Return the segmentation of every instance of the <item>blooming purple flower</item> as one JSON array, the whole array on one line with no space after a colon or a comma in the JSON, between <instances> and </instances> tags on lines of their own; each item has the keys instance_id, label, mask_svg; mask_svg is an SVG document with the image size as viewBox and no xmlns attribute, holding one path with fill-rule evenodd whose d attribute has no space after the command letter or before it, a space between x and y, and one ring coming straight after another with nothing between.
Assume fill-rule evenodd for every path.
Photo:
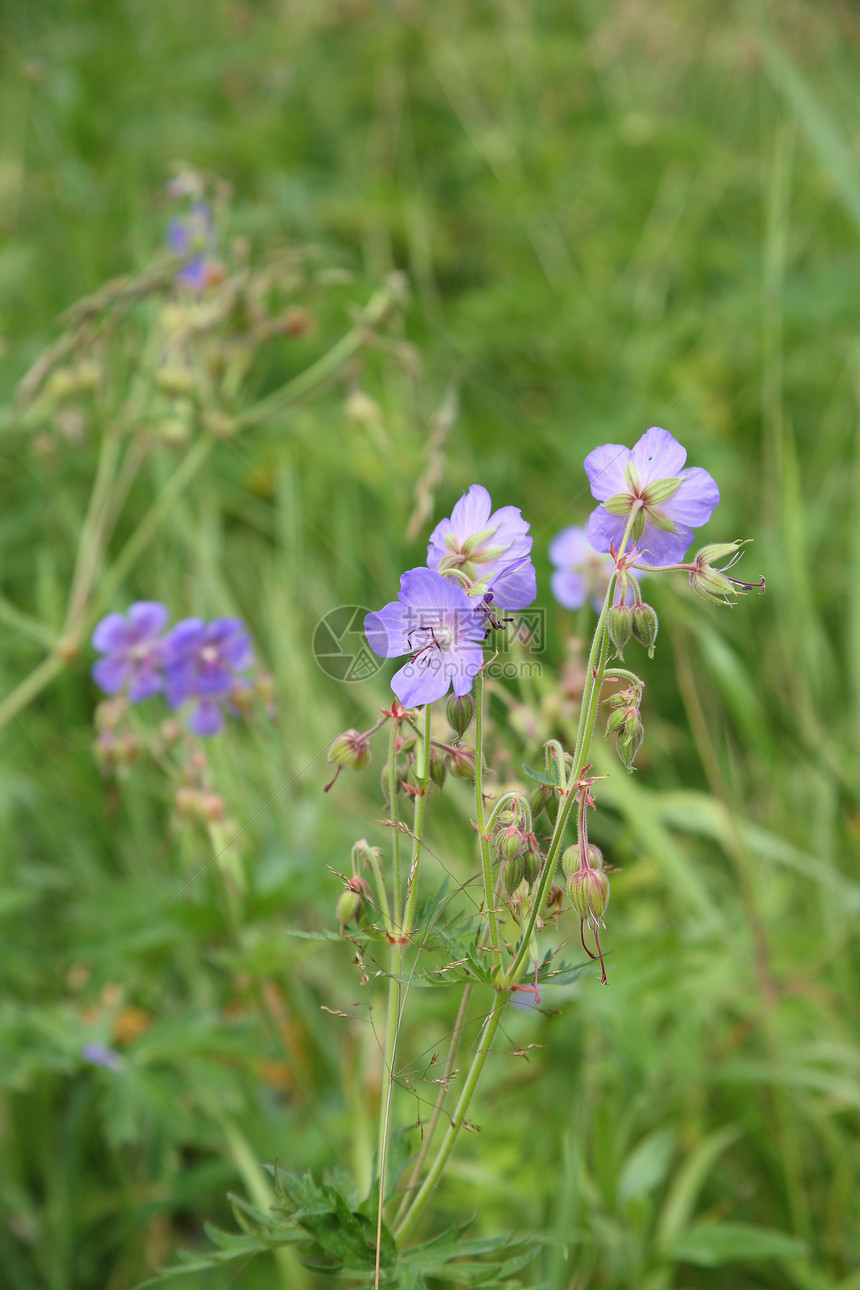
<instances>
[{"instance_id":1,"label":"blooming purple flower","mask_svg":"<svg viewBox=\"0 0 860 1290\"><path fill-rule=\"evenodd\" d=\"M445 695L451 686L457 696L468 693L483 662L482 643L488 630L480 610L459 585L448 580L435 570L416 568L402 574L398 600L365 617L365 631L369 645L379 657L392 658L409 652L413 657L393 676L391 684L395 695L406 708L431 703Z\"/></svg>"},{"instance_id":2,"label":"blooming purple flower","mask_svg":"<svg viewBox=\"0 0 860 1290\"><path fill-rule=\"evenodd\" d=\"M489 492L475 483L455 505L449 518L444 519L436 526L429 540L427 564L429 568L460 584L471 597L483 597L491 592L492 602L499 609L516 610L531 604L536 595L536 575L530 559L532 537L519 509L508 505L491 514L492 506Z\"/></svg>"},{"instance_id":3,"label":"blooming purple flower","mask_svg":"<svg viewBox=\"0 0 860 1290\"><path fill-rule=\"evenodd\" d=\"M140 601L131 605L126 616L116 613L108 614L95 628L92 639L94 650L106 656L93 664L92 675L96 683L105 693L112 695L126 688L129 700L135 704L163 689L164 641L160 637L167 624L169 611L159 602Z\"/></svg>"},{"instance_id":4,"label":"blooming purple flower","mask_svg":"<svg viewBox=\"0 0 860 1290\"><path fill-rule=\"evenodd\" d=\"M196 292L202 291L207 285L210 262L206 254L212 248L214 241L214 229L211 209L207 203L195 200L186 215L174 218L168 227L167 240L170 250L179 255L192 251L198 252L176 273L176 281Z\"/></svg>"},{"instance_id":5,"label":"blooming purple flower","mask_svg":"<svg viewBox=\"0 0 860 1290\"><path fill-rule=\"evenodd\" d=\"M614 566L611 556L606 553L598 553L589 543L585 528L573 526L560 531L550 543L549 556L551 563L556 566L551 579L552 591L557 601L565 608L578 609L590 599L596 611L600 612ZM625 600L629 604L633 604L636 596L628 582ZM628 573L638 578L639 572L632 568Z\"/></svg>"},{"instance_id":6,"label":"blooming purple flower","mask_svg":"<svg viewBox=\"0 0 860 1290\"><path fill-rule=\"evenodd\" d=\"M189 728L198 735L216 734L223 726L222 705L228 701L230 692L253 661L250 636L241 620L234 618L215 619L209 624L194 618L178 622L165 641L166 693L168 705L175 709L191 699L195 701L189 720Z\"/></svg>"},{"instance_id":7,"label":"blooming purple flower","mask_svg":"<svg viewBox=\"0 0 860 1290\"><path fill-rule=\"evenodd\" d=\"M702 468L683 469L687 452L670 433L660 427L651 427L632 448L611 444L602 446L589 453L584 462L594 498L602 503L590 516L587 538L598 552L608 552L611 543L619 547L631 514L636 511L630 540L641 551L642 561L654 565L672 564L681 560L693 540L693 528L705 524L719 501L719 491L712 477Z\"/></svg>"}]
</instances>

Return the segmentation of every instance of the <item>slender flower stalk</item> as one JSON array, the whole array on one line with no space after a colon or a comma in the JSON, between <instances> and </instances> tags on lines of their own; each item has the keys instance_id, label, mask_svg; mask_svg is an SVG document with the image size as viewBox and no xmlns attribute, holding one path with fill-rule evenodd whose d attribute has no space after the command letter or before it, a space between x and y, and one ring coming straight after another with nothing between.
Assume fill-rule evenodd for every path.
<instances>
[{"instance_id":1,"label":"slender flower stalk","mask_svg":"<svg viewBox=\"0 0 860 1290\"><path fill-rule=\"evenodd\" d=\"M498 964L502 964L500 939L496 914L489 840L485 821L483 796L484 736L484 694L483 671L475 677L475 697L476 705L475 802L476 820L481 858L484 898L490 944Z\"/></svg>"}]
</instances>

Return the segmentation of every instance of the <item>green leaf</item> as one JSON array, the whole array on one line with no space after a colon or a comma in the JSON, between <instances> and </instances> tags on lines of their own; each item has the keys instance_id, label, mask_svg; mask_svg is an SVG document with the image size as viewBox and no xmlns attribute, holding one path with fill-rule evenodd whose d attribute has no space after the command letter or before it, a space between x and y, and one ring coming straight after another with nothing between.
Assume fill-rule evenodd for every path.
<instances>
[{"instance_id":1,"label":"green leaf","mask_svg":"<svg viewBox=\"0 0 860 1290\"><path fill-rule=\"evenodd\" d=\"M557 762L552 762L553 774L549 774L543 771L536 770L522 762L522 768L526 775L545 786L550 787L561 787L561 781L560 772Z\"/></svg>"},{"instance_id":2,"label":"green leaf","mask_svg":"<svg viewBox=\"0 0 860 1290\"><path fill-rule=\"evenodd\" d=\"M686 1262L705 1267L714 1267L735 1262L744 1262L755 1259L779 1259L800 1258L807 1255L808 1248L805 1242L785 1232L741 1223L720 1223L702 1222L675 1238L664 1252L667 1257L679 1262Z\"/></svg>"}]
</instances>

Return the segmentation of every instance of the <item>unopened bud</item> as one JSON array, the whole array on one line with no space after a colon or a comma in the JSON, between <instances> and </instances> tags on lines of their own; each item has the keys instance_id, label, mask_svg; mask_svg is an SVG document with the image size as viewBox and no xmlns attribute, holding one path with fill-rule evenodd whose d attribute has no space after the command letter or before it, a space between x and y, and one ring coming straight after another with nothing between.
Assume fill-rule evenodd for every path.
<instances>
[{"instance_id":1,"label":"unopened bud","mask_svg":"<svg viewBox=\"0 0 860 1290\"><path fill-rule=\"evenodd\" d=\"M473 779L475 774L475 763L476 755L474 747L461 745L448 752L446 756L446 763L448 771L456 778L467 780Z\"/></svg>"},{"instance_id":2,"label":"unopened bud","mask_svg":"<svg viewBox=\"0 0 860 1290\"><path fill-rule=\"evenodd\" d=\"M591 869L602 870L604 865L604 860L602 851L595 844L589 843L586 848L586 857L588 865Z\"/></svg>"},{"instance_id":3,"label":"unopened bud","mask_svg":"<svg viewBox=\"0 0 860 1290\"><path fill-rule=\"evenodd\" d=\"M433 782L441 789L444 785L447 771L444 759L434 752L431 752L430 769L430 775Z\"/></svg>"},{"instance_id":4,"label":"unopened bud","mask_svg":"<svg viewBox=\"0 0 860 1290\"><path fill-rule=\"evenodd\" d=\"M543 789L540 788L533 791L529 797L529 809L533 820L537 820L540 815L546 807L547 800L547 796Z\"/></svg>"},{"instance_id":5,"label":"unopened bud","mask_svg":"<svg viewBox=\"0 0 860 1290\"><path fill-rule=\"evenodd\" d=\"M362 866L372 869L382 861L382 848L371 846L366 839L360 839L352 846L351 859L354 874Z\"/></svg>"},{"instance_id":6,"label":"unopened bud","mask_svg":"<svg viewBox=\"0 0 860 1290\"><path fill-rule=\"evenodd\" d=\"M610 888L609 879L603 871L589 868L579 869L568 877L568 892L572 905L582 921L601 922L610 897Z\"/></svg>"},{"instance_id":7,"label":"unopened bud","mask_svg":"<svg viewBox=\"0 0 860 1290\"><path fill-rule=\"evenodd\" d=\"M629 732L626 728L618 734L616 747L620 758L628 771L632 771L634 762L644 738L644 728L640 718L637 723Z\"/></svg>"},{"instance_id":8,"label":"unopened bud","mask_svg":"<svg viewBox=\"0 0 860 1290\"><path fill-rule=\"evenodd\" d=\"M545 809L550 825L554 828L556 823L560 805L560 799L557 793L551 792L546 801Z\"/></svg>"},{"instance_id":9,"label":"unopened bud","mask_svg":"<svg viewBox=\"0 0 860 1290\"><path fill-rule=\"evenodd\" d=\"M513 895L522 882L524 875L524 863L522 855L518 854L507 859L504 866L503 879L506 890L509 895Z\"/></svg>"},{"instance_id":10,"label":"unopened bud","mask_svg":"<svg viewBox=\"0 0 860 1290\"><path fill-rule=\"evenodd\" d=\"M341 935L347 924L356 920L361 910L362 904L362 896L360 890L350 883L342 891L337 902L336 915Z\"/></svg>"},{"instance_id":11,"label":"unopened bud","mask_svg":"<svg viewBox=\"0 0 860 1290\"><path fill-rule=\"evenodd\" d=\"M658 619L655 610L649 605L643 602L634 606L632 610L632 631L634 636L648 651L649 657L653 657L655 643L658 631Z\"/></svg>"},{"instance_id":12,"label":"unopened bud","mask_svg":"<svg viewBox=\"0 0 860 1290\"><path fill-rule=\"evenodd\" d=\"M628 714L626 709L617 708L610 714L606 728L606 733L609 734L618 730L624 725Z\"/></svg>"},{"instance_id":13,"label":"unopened bud","mask_svg":"<svg viewBox=\"0 0 860 1290\"><path fill-rule=\"evenodd\" d=\"M530 849L523 854L523 875L530 888L538 879L541 871L543 860L540 852L536 850Z\"/></svg>"},{"instance_id":14,"label":"unopened bud","mask_svg":"<svg viewBox=\"0 0 860 1290\"><path fill-rule=\"evenodd\" d=\"M95 711L95 726L98 731L115 730L128 706L127 700L122 694L99 702Z\"/></svg>"},{"instance_id":15,"label":"unopened bud","mask_svg":"<svg viewBox=\"0 0 860 1290\"><path fill-rule=\"evenodd\" d=\"M337 737L333 742L328 752L327 761L336 765L359 770L368 764L371 758L371 752L368 737L351 728Z\"/></svg>"},{"instance_id":16,"label":"unopened bud","mask_svg":"<svg viewBox=\"0 0 860 1290\"><path fill-rule=\"evenodd\" d=\"M566 877L570 877L579 868L580 860L580 850L578 845L574 845L566 848L563 853L561 858L562 870Z\"/></svg>"},{"instance_id":17,"label":"unopened bud","mask_svg":"<svg viewBox=\"0 0 860 1290\"><path fill-rule=\"evenodd\" d=\"M497 852L500 858L508 860L521 856L523 849L524 837L516 826L511 825L501 831L496 840Z\"/></svg>"},{"instance_id":18,"label":"unopened bud","mask_svg":"<svg viewBox=\"0 0 860 1290\"><path fill-rule=\"evenodd\" d=\"M174 800L174 809L177 815L188 818L195 818L199 817L202 795L199 790L189 786L184 786L177 789Z\"/></svg>"},{"instance_id":19,"label":"unopened bud","mask_svg":"<svg viewBox=\"0 0 860 1290\"><path fill-rule=\"evenodd\" d=\"M631 635L632 629L632 612L630 606L623 604L612 606L607 615L607 629L611 640L617 652L621 654Z\"/></svg>"},{"instance_id":20,"label":"unopened bud","mask_svg":"<svg viewBox=\"0 0 860 1290\"><path fill-rule=\"evenodd\" d=\"M446 707L446 716L451 727L455 732L458 738L462 737L471 724L475 714L476 706L474 698L471 693L460 696L452 696L448 699Z\"/></svg>"},{"instance_id":21,"label":"unopened bud","mask_svg":"<svg viewBox=\"0 0 860 1290\"><path fill-rule=\"evenodd\" d=\"M205 792L199 795L199 814L206 823L216 823L224 818L224 801L220 795L212 792Z\"/></svg>"}]
</instances>

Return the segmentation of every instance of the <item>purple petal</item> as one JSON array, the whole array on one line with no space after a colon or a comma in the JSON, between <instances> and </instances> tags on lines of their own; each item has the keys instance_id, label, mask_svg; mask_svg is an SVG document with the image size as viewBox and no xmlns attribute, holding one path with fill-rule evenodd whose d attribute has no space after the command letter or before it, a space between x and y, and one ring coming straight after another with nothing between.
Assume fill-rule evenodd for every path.
<instances>
[{"instance_id":1,"label":"purple petal","mask_svg":"<svg viewBox=\"0 0 860 1290\"><path fill-rule=\"evenodd\" d=\"M205 643L205 625L201 619L192 618L181 621L175 625L167 637L165 643L165 655L169 663L197 650Z\"/></svg>"},{"instance_id":2,"label":"purple petal","mask_svg":"<svg viewBox=\"0 0 860 1290\"><path fill-rule=\"evenodd\" d=\"M248 668L253 660L250 635L241 619L234 618L214 619L207 632L207 643L218 645L220 656L235 669Z\"/></svg>"},{"instance_id":3,"label":"purple petal","mask_svg":"<svg viewBox=\"0 0 860 1290\"><path fill-rule=\"evenodd\" d=\"M97 661L91 669L92 678L104 693L111 695L118 692L124 685L130 670L130 664L124 657L109 656Z\"/></svg>"},{"instance_id":4,"label":"purple petal","mask_svg":"<svg viewBox=\"0 0 860 1290\"><path fill-rule=\"evenodd\" d=\"M167 625L169 614L165 606L159 602L142 601L133 603L129 608L128 617L137 642L147 640L161 633Z\"/></svg>"},{"instance_id":5,"label":"purple petal","mask_svg":"<svg viewBox=\"0 0 860 1290\"><path fill-rule=\"evenodd\" d=\"M673 522L691 527L699 527L707 522L720 499L719 489L710 474L702 468L694 467L685 472L681 485L671 497L659 507Z\"/></svg>"},{"instance_id":6,"label":"purple petal","mask_svg":"<svg viewBox=\"0 0 860 1290\"><path fill-rule=\"evenodd\" d=\"M477 532L487 528L492 506L490 495L484 487L475 483L454 506L450 520L441 522L447 529L454 532L456 536L462 540Z\"/></svg>"},{"instance_id":7,"label":"purple petal","mask_svg":"<svg viewBox=\"0 0 860 1290\"><path fill-rule=\"evenodd\" d=\"M592 513L589 519L587 532L589 544L598 552L608 552L612 541L617 549L625 532L628 517L613 516L600 505Z\"/></svg>"},{"instance_id":8,"label":"purple petal","mask_svg":"<svg viewBox=\"0 0 860 1290\"><path fill-rule=\"evenodd\" d=\"M631 451L623 445L610 444L596 448L585 458L584 467L589 480L592 494L598 501L604 501L619 493L625 493L629 491L625 476L625 470ZM589 532L589 540L593 543Z\"/></svg>"},{"instance_id":9,"label":"purple petal","mask_svg":"<svg viewBox=\"0 0 860 1290\"><path fill-rule=\"evenodd\" d=\"M115 653L126 649L132 643L129 625L123 615L117 613L113 613L106 616L95 628L92 637L92 647L101 653Z\"/></svg>"},{"instance_id":10,"label":"purple petal","mask_svg":"<svg viewBox=\"0 0 860 1290\"><path fill-rule=\"evenodd\" d=\"M641 554L641 562L656 566L681 562L695 537L692 530L684 526L676 525L677 531L673 533L664 532L652 524L647 523L642 537L636 544L636 548Z\"/></svg>"},{"instance_id":11,"label":"purple petal","mask_svg":"<svg viewBox=\"0 0 860 1290\"><path fill-rule=\"evenodd\" d=\"M682 445L666 430L658 427L651 427L637 442L629 454L639 474L643 485L660 480L677 477L684 466L687 454Z\"/></svg>"},{"instance_id":12,"label":"purple petal","mask_svg":"<svg viewBox=\"0 0 860 1290\"><path fill-rule=\"evenodd\" d=\"M223 716L219 707L212 699L202 698L195 704L190 714L188 723L190 731L201 736L210 736L219 732L223 726Z\"/></svg>"},{"instance_id":13,"label":"purple petal","mask_svg":"<svg viewBox=\"0 0 860 1290\"><path fill-rule=\"evenodd\" d=\"M589 545L585 528L578 526L571 526L561 531L552 539L548 551L548 555L551 563L561 568L576 566L582 563L586 558L589 552Z\"/></svg>"},{"instance_id":14,"label":"purple petal","mask_svg":"<svg viewBox=\"0 0 860 1290\"><path fill-rule=\"evenodd\" d=\"M506 558L527 554L531 551L532 539L529 534L530 524L524 520L520 509L512 506L507 506L498 509L483 527L493 527L495 531L489 542L492 546L504 545L510 549L506 553Z\"/></svg>"},{"instance_id":15,"label":"purple petal","mask_svg":"<svg viewBox=\"0 0 860 1290\"><path fill-rule=\"evenodd\" d=\"M558 603L568 609L574 610L579 608L586 602L588 591L587 581L581 574L557 570L551 575L551 586L553 594Z\"/></svg>"},{"instance_id":16,"label":"purple petal","mask_svg":"<svg viewBox=\"0 0 860 1290\"><path fill-rule=\"evenodd\" d=\"M203 695L211 695L224 694L231 688L234 678L233 672L229 667L221 666L210 666L205 669L198 668L195 676L194 685L196 693Z\"/></svg>"},{"instance_id":17,"label":"purple petal","mask_svg":"<svg viewBox=\"0 0 860 1290\"><path fill-rule=\"evenodd\" d=\"M493 596L492 603L501 609L514 610L525 608L535 600L537 591L535 567L529 561L501 574L491 581L490 586Z\"/></svg>"},{"instance_id":18,"label":"purple petal","mask_svg":"<svg viewBox=\"0 0 860 1290\"><path fill-rule=\"evenodd\" d=\"M454 694L459 697L471 691L473 686L474 678L483 666L484 658L483 649L475 644L457 649L457 669L451 677Z\"/></svg>"},{"instance_id":19,"label":"purple petal","mask_svg":"<svg viewBox=\"0 0 860 1290\"><path fill-rule=\"evenodd\" d=\"M168 706L172 709L178 708L196 693L194 669L186 665L181 664L168 667L166 677L166 698Z\"/></svg>"},{"instance_id":20,"label":"purple petal","mask_svg":"<svg viewBox=\"0 0 860 1290\"><path fill-rule=\"evenodd\" d=\"M164 686L164 679L161 673L151 664L142 662L134 669L127 696L132 703L137 703L163 690Z\"/></svg>"},{"instance_id":21,"label":"purple petal","mask_svg":"<svg viewBox=\"0 0 860 1290\"><path fill-rule=\"evenodd\" d=\"M445 695L450 687L451 677L447 675L442 655L435 651L413 661L408 662L392 677L391 688L404 707L409 708L431 703Z\"/></svg>"},{"instance_id":22,"label":"purple petal","mask_svg":"<svg viewBox=\"0 0 860 1290\"><path fill-rule=\"evenodd\" d=\"M200 255L189 260L176 274L176 281L194 291L200 292L207 286L207 261Z\"/></svg>"},{"instance_id":23,"label":"purple petal","mask_svg":"<svg viewBox=\"0 0 860 1290\"><path fill-rule=\"evenodd\" d=\"M408 652L411 648L408 639L409 623L406 618L404 606L396 601L388 604L378 611L367 614L364 623L364 628L368 643L373 651L381 658L393 658Z\"/></svg>"}]
</instances>

